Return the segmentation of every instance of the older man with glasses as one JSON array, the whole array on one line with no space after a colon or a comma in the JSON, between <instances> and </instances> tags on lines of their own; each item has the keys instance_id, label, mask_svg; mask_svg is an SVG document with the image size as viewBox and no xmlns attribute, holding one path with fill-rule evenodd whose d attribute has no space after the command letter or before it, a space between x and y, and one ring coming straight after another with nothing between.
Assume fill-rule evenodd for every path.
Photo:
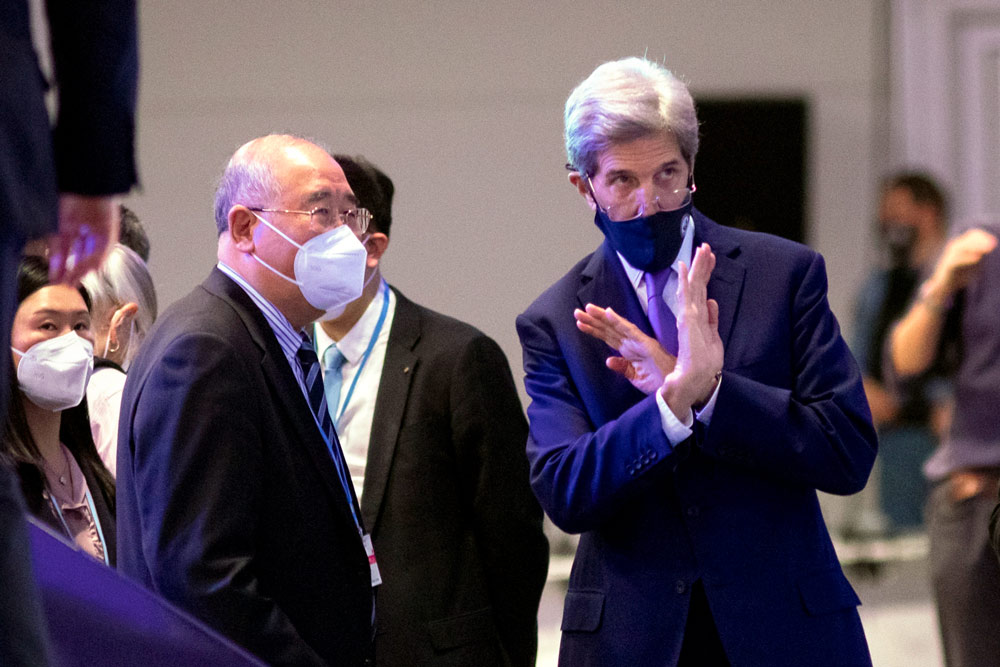
<instances>
[{"instance_id":1,"label":"older man with glasses","mask_svg":"<svg viewBox=\"0 0 1000 667\"><path fill-rule=\"evenodd\" d=\"M326 406L320 369L306 326L360 296L367 253L357 237L366 231L369 215L358 203L340 166L319 146L294 136L272 135L250 141L233 154L215 196L219 262L206 280L160 316L131 368L123 393L118 450L118 558L119 569L211 625L271 664L370 665L374 627L373 589L381 580L339 443Z\"/></svg>"},{"instance_id":2,"label":"older man with glasses","mask_svg":"<svg viewBox=\"0 0 1000 667\"><path fill-rule=\"evenodd\" d=\"M863 665L871 662L856 606L860 603L840 568L820 512L816 490L849 495L864 487L875 457L876 439L857 367L827 303L824 260L809 248L771 236L720 227L692 207L699 124L688 88L666 69L645 59L631 58L601 65L571 93L564 110L570 181L590 208L606 241L539 297L517 320L530 403L528 452L533 490L556 525L581 536L564 605L560 665Z\"/></svg>"}]
</instances>

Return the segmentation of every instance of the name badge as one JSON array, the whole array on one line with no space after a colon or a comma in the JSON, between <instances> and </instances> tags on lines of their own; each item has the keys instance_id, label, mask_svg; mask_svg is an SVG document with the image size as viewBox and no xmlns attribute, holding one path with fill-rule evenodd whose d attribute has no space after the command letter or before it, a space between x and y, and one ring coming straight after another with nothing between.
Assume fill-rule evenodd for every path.
<instances>
[{"instance_id":1,"label":"name badge","mask_svg":"<svg viewBox=\"0 0 1000 667\"><path fill-rule=\"evenodd\" d=\"M370 567L371 573L371 586L374 587L380 585L382 581L374 552L372 540L370 535L366 533L362 535L362 539L363 543Z\"/></svg>"}]
</instances>

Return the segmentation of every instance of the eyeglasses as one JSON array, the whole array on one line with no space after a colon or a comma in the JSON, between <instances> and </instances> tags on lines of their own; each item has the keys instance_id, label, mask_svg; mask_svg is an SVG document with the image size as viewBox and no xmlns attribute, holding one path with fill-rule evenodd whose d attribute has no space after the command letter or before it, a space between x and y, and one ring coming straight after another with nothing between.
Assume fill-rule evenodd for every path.
<instances>
[{"instance_id":1,"label":"eyeglasses","mask_svg":"<svg viewBox=\"0 0 1000 667\"><path fill-rule=\"evenodd\" d=\"M373 218L369 210L361 207L340 211L334 211L327 207L318 207L308 211L253 207L248 207L249 211L260 212L273 212L289 214L310 215L310 224L325 230L345 224L351 231L360 236L366 233Z\"/></svg>"},{"instance_id":2,"label":"eyeglasses","mask_svg":"<svg viewBox=\"0 0 1000 667\"><path fill-rule=\"evenodd\" d=\"M609 219L616 222L627 221L647 214L645 190L640 188L627 190L611 188L611 199L606 208L598 201L593 183L589 174L585 174L592 198L599 208L608 215ZM670 185L653 185L651 189L653 194L652 213L659 211L668 212L684 208L691 203L693 194L696 190L694 183L689 180L689 186L677 188Z\"/></svg>"}]
</instances>

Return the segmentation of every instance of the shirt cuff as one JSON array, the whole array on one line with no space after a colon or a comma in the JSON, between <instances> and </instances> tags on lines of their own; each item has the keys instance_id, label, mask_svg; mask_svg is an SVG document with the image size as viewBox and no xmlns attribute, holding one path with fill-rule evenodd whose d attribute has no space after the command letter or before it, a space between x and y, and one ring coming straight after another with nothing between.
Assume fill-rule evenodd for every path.
<instances>
[{"instance_id":1,"label":"shirt cuff","mask_svg":"<svg viewBox=\"0 0 1000 667\"><path fill-rule=\"evenodd\" d=\"M700 410L695 410L695 418L704 425L709 425L713 414L722 380L721 375L710 398Z\"/></svg>"},{"instance_id":2,"label":"shirt cuff","mask_svg":"<svg viewBox=\"0 0 1000 667\"><path fill-rule=\"evenodd\" d=\"M689 410L683 422L678 419L667 405L658 388L655 392L655 397L661 418L661 426L671 446L676 446L691 436L694 419L692 412Z\"/></svg>"}]
</instances>

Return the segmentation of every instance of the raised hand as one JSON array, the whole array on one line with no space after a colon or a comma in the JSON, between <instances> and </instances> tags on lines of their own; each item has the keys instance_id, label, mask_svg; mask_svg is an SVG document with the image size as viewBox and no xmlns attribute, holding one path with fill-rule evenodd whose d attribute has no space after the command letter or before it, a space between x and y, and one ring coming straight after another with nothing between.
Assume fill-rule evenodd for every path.
<instances>
[{"instance_id":1,"label":"raised hand","mask_svg":"<svg viewBox=\"0 0 1000 667\"><path fill-rule=\"evenodd\" d=\"M718 305L715 300L707 298L707 285L715 266L715 256L708 244L703 244L696 250L690 270L682 261L679 268L677 327L678 325L678 356L673 371L666 376L663 386L663 398L677 417L683 420L691 408L703 405L710 397L716 386L718 375L722 369L724 354L722 342L718 332Z\"/></svg>"},{"instance_id":2,"label":"raised hand","mask_svg":"<svg viewBox=\"0 0 1000 667\"><path fill-rule=\"evenodd\" d=\"M50 282L57 283L76 284L86 273L99 267L110 249L118 241L119 211L118 196L91 196L68 193L61 193L59 203L59 231L50 237L48 243L50 268L49 272Z\"/></svg>"},{"instance_id":3,"label":"raised hand","mask_svg":"<svg viewBox=\"0 0 1000 667\"><path fill-rule=\"evenodd\" d=\"M675 357L664 350L657 340L645 334L633 323L617 314L610 308L604 308L588 303L584 310L576 309L574 313L578 328L583 332L601 340L617 351L622 356L611 356L606 361L607 367L624 376L631 384L644 393L651 394L661 386L665 377L674 369Z\"/></svg>"},{"instance_id":4,"label":"raised hand","mask_svg":"<svg viewBox=\"0 0 1000 667\"><path fill-rule=\"evenodd\" d=\"M927 283L927 289L940 300L946 300L955 292L968 284L983 258L996 248L999 239L991 233L979 228L972 228L949 241L931 277Z\"/></svg>"}]
</instances>

